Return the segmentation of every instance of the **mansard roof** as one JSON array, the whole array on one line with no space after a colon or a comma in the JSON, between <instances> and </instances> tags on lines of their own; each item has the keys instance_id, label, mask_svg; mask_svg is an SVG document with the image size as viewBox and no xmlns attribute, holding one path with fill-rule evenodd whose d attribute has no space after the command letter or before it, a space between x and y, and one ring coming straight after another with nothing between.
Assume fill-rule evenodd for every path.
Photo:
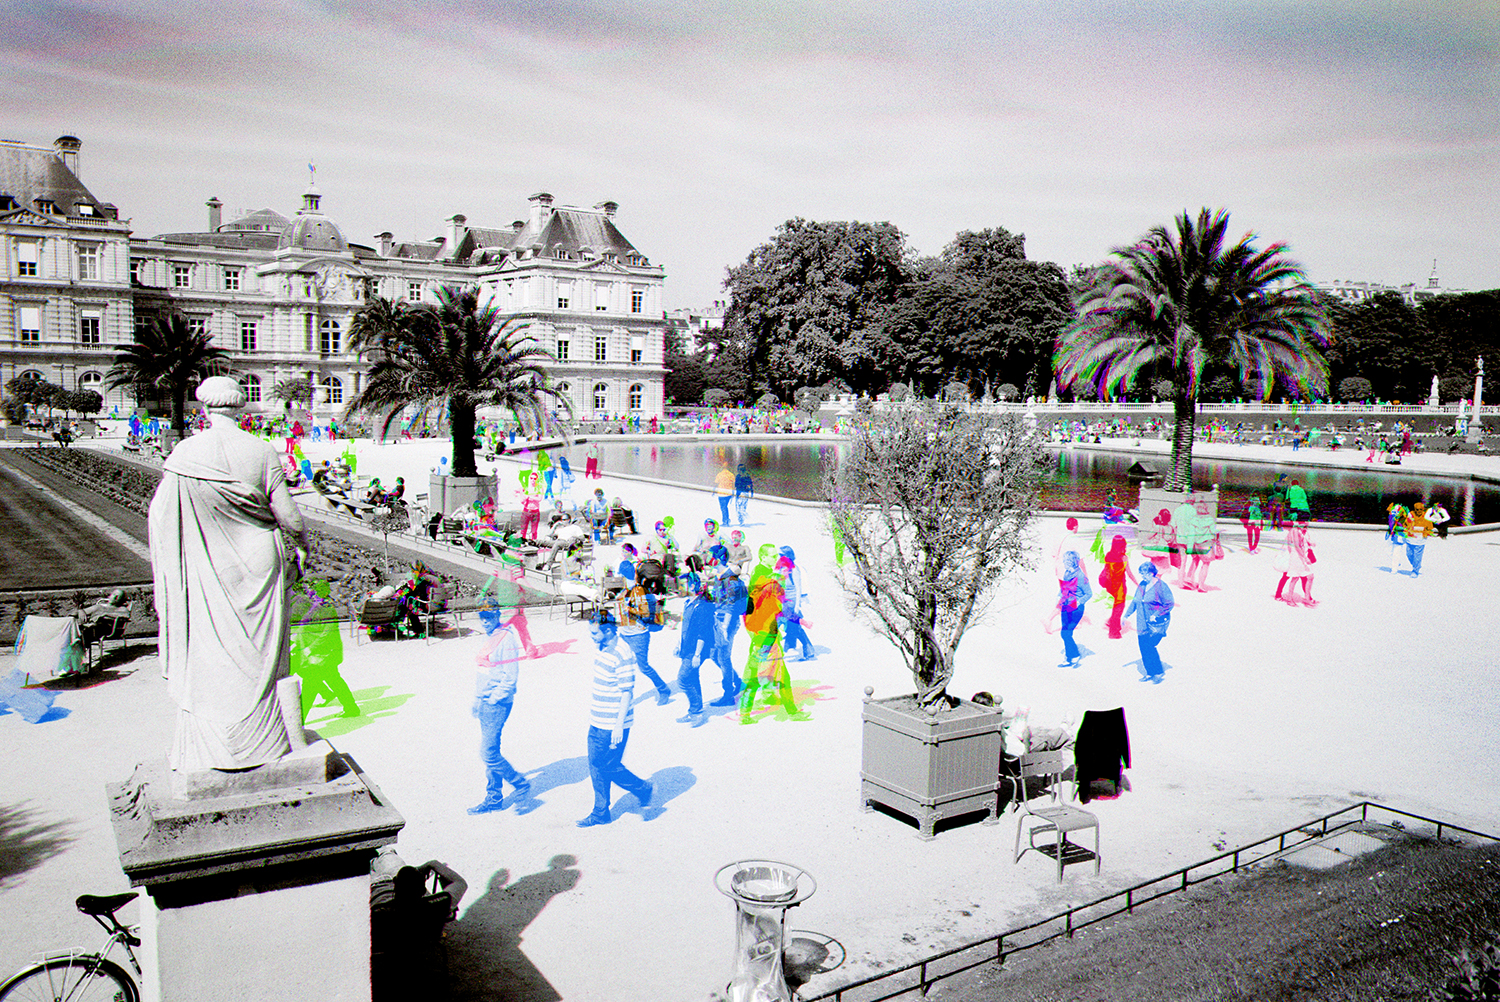
<instances>
[{"instance_id":1,"label":"mansard roof","mask_svg":"<svg viewBox=\"0 0 1500 1002\"><path fill-rule=\"evenodd\" d=\"M167 243L233 249L276 251L280 237L280 232L247 230L229 231L222 229L218 231L173 233L159 234L150 239Z\"/></svg>"},{"instance_id":2,"label":"mansard roof","mask_svg":"<svg viewBox=\"0 0 1500 1002\"><path fill-rule=\"evenodd\" d=\"M50 200L63 215L79 215L77 205L86 204L92 207L93 214L101 218L107 217L102 205L62 161L54 150L36 147L14 141L0 141L0 194L8 195L21 207L35 210L37 199Z\"/></svg>"},{"instance_id":3,"label":"mansard roof","mask_svg":"<svg viewBox=\"0 0 1500 1002\"><path fill-rule=\"evenodd\" d=\"M513 239L512 246L519 248L534 248L540 256L549 257L558 250L574 253L585 251L597 256L609 253L623 256L639 254L633 246L614 225L611 219L602 212L565 207L560 207L550 211L538 230L529 222Z\"/></svg>"}]
</instances>

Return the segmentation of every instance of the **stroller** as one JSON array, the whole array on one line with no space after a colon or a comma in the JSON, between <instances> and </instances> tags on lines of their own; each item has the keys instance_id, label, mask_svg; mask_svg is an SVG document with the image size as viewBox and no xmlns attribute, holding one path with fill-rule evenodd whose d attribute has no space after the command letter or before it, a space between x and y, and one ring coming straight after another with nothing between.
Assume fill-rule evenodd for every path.
<instances>
[{"instance_id":1,"label":"stroller","mask_svg":"<svg viewBox=\"0 0 1500 1002\"><path fill-rule=\"evenodd\" d=\"M642 588L649 595L663 595L667 593L665 567L661 561L653 558L647 558L637 563L636 572Z\"/></svg>"}]
</instances>

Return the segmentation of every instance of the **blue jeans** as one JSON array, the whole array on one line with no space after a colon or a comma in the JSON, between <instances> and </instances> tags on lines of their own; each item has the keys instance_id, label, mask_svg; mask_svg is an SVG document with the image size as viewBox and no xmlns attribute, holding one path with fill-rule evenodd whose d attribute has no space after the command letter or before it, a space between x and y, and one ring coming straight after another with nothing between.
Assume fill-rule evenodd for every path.
<instances>
[{"instance_id":1,"label":"blue jeans","mask_svg":"<svg viewBox=\"0 0 1500 1002\"><path fill-rule=\"evenodd\" d=\"M711 609L700 608L703 598L689 599L684 609L682 641L679 651L681 662L678 678L679 688L687 697L690 714L697 714L703 711L701 686L699 672L702 662L709 659L715 647L714 621Z\"/></svg>"},{"instance_id":2,"label":"blue jeans","mask_svg":"<svg viewBox=\"0 0 1500 1002\"><path fill-rule=\"evenodd\" d=\"M638 634L619 634L620 638L629 646L635 657L637 666L642 673L646 675L659 692L665 695L670 695L670 689L659 675L649 666L648 655L651 634L649 630Z\"/></svg>"},{"instance_id":3,"label":"blue jeans","mask_svg":"<svg viewBox=\"0 0 1500 1002\"><path fill-rule=\"evenodd\" d=\"M625 768L621 762L631 729L625 729L619 744L615 748L610 747L611 731L590 725L588 736L588 763L595 799L592 816L603 819L609 817L611 786L616 784L643 802L650 798L651 788L648 783Z\"/></svg>"},{"instance_id":4,"label":"blue jeans","mask_svg":"<svg viewBox=\"0 0 1500 1002\"><path fill-rule=\"evenodd\" d=\"M784 647L788 651L797 646L801 646L803 660L807 660L814 652L814 647L801 624L800 616L794 619L789 618L783 620L783 635Z\"/></svg>"},{"instance_id":5,"label":"blue jeans","mask_svg":"<svg viewBox=\"0 0 1500 1002\"><path fill-rule=\"evenodd\" d=\"M1079 657L1079 650L1074 640L1074 631L1080 622L1084 611L1081 604L1075 604L1070 607L1066 605L1061 607L1061 634L1064 645L1065 659L1071 662Z\"/></svg>"},{"instance_id":6,"label":"blue jeans","mask_svg":"<svg viewBox=\"0 0 1500 1002\"><path fill-rule=\"evenodd\" d=\"M555 471L550 468L545 471L544 477L545 479L545 488L544 497L550 498L554 496L553 487L553 483Z\"/></svg>"},{"instance_id":7,"label":"blue jeans","mask_svg":"<svg viewBox=\"0 0 1500 1002\"><path fill-rule=\"evenodd\" d=\"M715 641L711 657L720 667L722 674L723 695L730 698L737 697L744 686L732 662L733 643L739 628L740 620L737 610L716 610L714 624L715 630Z\"/></svg>"},{"instance_id":8,"label":"blue jeans","mask_svg":"<svg viewBox=\"0 0 1500 1002\"><path fill-rule=\"evenodd\" d=\"M719 495L718 500L722 514L720 522L721 525L728 525L730 520L729 509L731 499L731 495Z\"/></svg>"},{"instance_id":9,"label":"blue jeans","mask_svg":"<svg viewBox=\"0 0 1500 1002\"><path fill-rule=\"evenodd\" d=\"M1406 550L1407 558L1412 570L1412 575L1416 576L1420 573L1422 560L1425 549L1425 543L1421 544L1414 544L1409 541L1406 544Z\"/></svg>"},{"instance_id":10,"label":"blue jeans","mask_svg":"<svg viewBox=\"0 0 1500 1002\"><path fill-rule=\"evenodd\" d=\"M1165 636L1165 632L1155 632L1148 629L1138 629L1138 639L1142 662L1143 670L1148 677L1158 677L1163 674L1162 663L1156 648Z\"/></svg>"},{"instance_id":11,"label":"blue jeans","mask_svg":"<svg viewBox=\"0 0 1500 1002\"><path fill-rule=\"evenodd\" d=\"M513 699L507 698L495 703L480 702L478 716L481 729L481 757L487 772L486 801L503 799L503 782L510 782L514 787L525 783L524 777L501 755L501 737L503 728L512 709Z\"/></svg>"}]
</instances>

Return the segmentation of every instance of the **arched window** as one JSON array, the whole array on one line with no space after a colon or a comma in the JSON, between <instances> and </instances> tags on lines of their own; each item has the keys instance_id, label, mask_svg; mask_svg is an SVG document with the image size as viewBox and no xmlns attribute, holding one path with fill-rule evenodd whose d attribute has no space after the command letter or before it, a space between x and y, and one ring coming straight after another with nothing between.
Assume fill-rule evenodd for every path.
<instances>
[{"instance_id":1,"label":"arched window","mask_svg":"<svg viewBox=\"0 0 1500 1002\"><path fill-rule=\"evenodd\" d=\"M247 403L260 403L262 399L260 378L256 375L250 373L241 379L240 384L246 393Z\"/></svg>"},{"instance_id":2,"label":"arched window","mask_svg":"<svg viewBox=\"0 0 1500 1002\"><path fill-rule=\"evenodd\" d=\"M320 325L319 348L320 353L324 355L337 354L341 349L341 328L338 320L330 318L321 321Z\"/></svg>"},{"instance_id":3,"label":"arched window","mask_svg":"<svg viewBox=\"0 0 1500 1002\"><path fill-rule=\"evenodd\" d=\"M327 392L327 402L331 405L343 405L343 383L339 378L332 376L327 376L318 385Z\"/></svg>"},{"instance_id":4,"label":"arched window","mask_svg":"<svg viewBox=\"0 0 1500 1002\"><path fill-rule=\"evenodd\" d=\"M607 410L608 402L608 385L602 381L593 385L593 407L595 411L602 411Z\"/></svg>"},{"instance_id":5,"label":"arched window","mask_svg":"<svg viewBox=\"0 0 1500 1002\"><path fill-rule=\"evenodd\" d=\"M38 370L27 370L20 373L18 377L21 381L35 380L39 381L44 379L43 373Z\"/></svg>"},{"instance_id":6,"label":"arched window","mask_svg":"<svg viewBox=\"0 0 1500 1002\"><path fill-rule=\"evenodd\" d=\"M640 411L642 408L643 396L643 388L642 384L637 383L630 385L628 393L629 407L630 411Z\"/></svg>"},{"instance_id":7,"label":"arched window","mask_svg":"<svg viewBox=\"0 0 1500 1002\"><path fill-rule=\"evenodd\" d=\"M80 390L88 390L90 389L101 392L101 385L103 381L103 377L101 373L92 370L81 373L78 377L77 383Z\"/></svg>"}]
</instances>

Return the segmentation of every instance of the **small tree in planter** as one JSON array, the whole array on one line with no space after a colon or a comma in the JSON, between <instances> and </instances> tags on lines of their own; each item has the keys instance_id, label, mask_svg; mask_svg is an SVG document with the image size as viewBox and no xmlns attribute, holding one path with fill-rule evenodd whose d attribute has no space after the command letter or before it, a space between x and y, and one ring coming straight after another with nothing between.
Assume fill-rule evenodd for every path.
<instances>
[{"instance_id":1,"label":"small tree in planter","mask_svg":"<svg viewBox=\"0 0 1500 1002\"><path fill-rule=\"evenodd\" d=\"M371 528L382 533L384 544L384 557L386 573L390 572L389 555L389 533L394 532L403 532L410 528L411 524L407 506L398 504L381 504L372 509L369 524Z\"/></svg>"},{"instance_id":2,"label":"small tree in planter","mask_svg":"<svg viewBox=\"0 0 1500 1002\"><path fill-rule=\"evenodd\" d=\"M1030 565L1029 528L1035 513L1042 454L1040 439L1016 414L988 420L950 405L916 402L884 408L855 430L845 457L824 477L833 530L845 557L836 571L852 606L899 650L917 685L916 695L865 703L864 801L879 801L918 817L924 838L942 816L995 807L1000 742L998 713L946 695L957 647L998 583L1009 573Z\"/></svg>"}]
</instances>

